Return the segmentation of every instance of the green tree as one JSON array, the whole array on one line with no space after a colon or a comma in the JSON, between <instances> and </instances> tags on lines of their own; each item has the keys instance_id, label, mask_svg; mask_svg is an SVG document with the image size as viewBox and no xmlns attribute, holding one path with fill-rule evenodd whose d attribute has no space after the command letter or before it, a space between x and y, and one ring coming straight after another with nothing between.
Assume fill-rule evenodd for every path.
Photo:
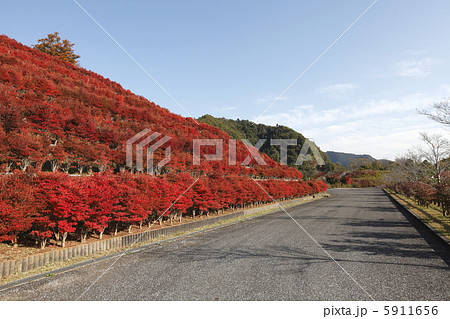
<instances>
[{"instance_id":1,"label":"green tree","mask_svg":"<svg viewBox=\"0 0 450 319\"><path fill-rule=\"evenodd\" d=\"M43 52L57 57L65 61L75 64L80 57L79 55L75 54L73 48L74 44L69 41L65 39L64 40L60 37L58 31L47 35L47 38L39 39L37 44L33 47Z\"/></svg>"}]
</instances>

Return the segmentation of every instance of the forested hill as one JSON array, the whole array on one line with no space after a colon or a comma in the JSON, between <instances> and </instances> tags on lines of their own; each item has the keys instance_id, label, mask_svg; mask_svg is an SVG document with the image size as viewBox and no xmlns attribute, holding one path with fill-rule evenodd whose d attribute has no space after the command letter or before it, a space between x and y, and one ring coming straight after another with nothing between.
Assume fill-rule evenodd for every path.
<instances>
[{"instance_id":1,"label":"forested hill","mask_svg":"<svg viewBox=\"0 0 450 319\"><path fill-rule=\"evenodd\" d=\"M275 145L270 145L270 139L297 139L297 146L288 146L288 165L298 169L307 177L311 176L316 171L329 171L333 168L331 162L327 154L319 150L325 162L324 166L318 166L314 156L311 156L313 161L305 162L298 167L295 163L306 138L300 133L288 127L279 125L275 126L271 126L263 124L257 124L248 120L217 118L210 115L205 115L197 119L200 121L216 127L226 132L232 137L239 140L248 139L254 146L259 139L266 139L266 141L260 149L261 152L266 154L275 161L279 161L280 155L280 147ZM308 154L312 155L312 151L309 149Z\"/></svg>"},{"instance_id":2,"label":"forested hill","mask_svg":"<svg viewBox=\"0 0 450 319\"><path fill-rule=\"evenodd\" d=\"M348 166L350 162L356 159L366 159L370 161L371 162L375 161L376 159L369 155L365 154L361 155L349 153L337 152L331 151L327 151L326 153L331 161L332 162L343 166L346 167Z\"/></svg>"}]
</instances>

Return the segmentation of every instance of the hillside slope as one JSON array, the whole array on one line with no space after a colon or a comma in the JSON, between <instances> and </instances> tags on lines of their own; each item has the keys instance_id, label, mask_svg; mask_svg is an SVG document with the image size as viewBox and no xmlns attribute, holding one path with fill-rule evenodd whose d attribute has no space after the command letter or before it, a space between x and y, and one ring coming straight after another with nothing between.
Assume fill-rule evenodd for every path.
<instances>
[{"instance_id":1,"label":"hillside slope","mask_svg":"<svg viewBox=\"0 0 450 319\"><path fill-rule=\"evenodd\" d=\"M80 172L101 171L110 168L118 170L125 168L125 141L144 129L149 129L171 137L172 159L165 168L166 171L189 171L204 174L220 171L237 174L271 177L302 177L294 170L289 170L266 157L267 166L255 165L253 160L248 167L239 165L229 166L226 161L202 162L200 168L192 164L192 139L197 138L202 139L211 138L224 139L226 155L228 150L228 135L215 127L176 115L140 96L135 95L118 84L97 74L23 45L5 36L0 36L0 162L7 168L13 167L25 169L30 166L54 170L59 168L66 171L71 168ZM243 143L237 142L237 162L241 163L249 153ZM163 157L162 153L157 152L156 156Z\"/></svg>"},{"instance_id":2,"label":"hillside slope","mask_svg":"<svg viewBox=\"0 0 450 319\"><path fill-rule=\"evenodd\" d=\"M263 124L259 124L246 120L236 120L221 118L217 118L210 115L205 115L197 119L200 121L214 126L226 132L232 137L239 140L248 139L254 146L259 139L267 139L260 149L260 152L266 154L275 161L279 162L280 158L280 147L275 145L270 145L270 139L297 139L297 146L288 146L288 160L287 164L298 169L307 177L311 176L316 170L323 172L329 171L333 168L327 154L318 149L326 165L319 166L311 150L308 150L308 155L309 153L314 161L306 161L301 165L294 165L298 157L306 139L302 134L288 127L279 125L275 126L271 126Z\"/></svg>"},{"instance_id":3,"label":"hillside slope","mask_svg":"<svg viewBox=\"0 0 450 319\"><path fill-rule=\"evenodd\" d=\"M257 165L254 159L241 164L250 153L247 147L239 140L236 144L236 161L230 160L228 143L230 136L216 127L174 114L142 97L134 94L102 76L23 45L5 36L0 36L0 241L44 247L50 242L64 247L66 240L78 240L82 242L95 233L100 240L104 232L116 235L119 230L131 230L134 225L141 227L166 220L181 219L183 215L194 216L222 211L227 208L235 209L259 205L277 200L285 200L325 191L327 187L322 181L302 181L302 174L294 168L281 165L262 153L267 165ZM167 164L152 175L141 173L139 168L126 166L126 141L145 129L160 133L155 142L161 141L164 136L172 138L164 146L171 146L171 157ZM194 139L216 139L224 143L223 158L206 161L204 155L217 154L214 146L202 147L200 164L193 161ZM155 151L155 160L163 160L167 147ZM134 142L147 143L150 136L144 135Z\"/></svg>"}]
</instances>

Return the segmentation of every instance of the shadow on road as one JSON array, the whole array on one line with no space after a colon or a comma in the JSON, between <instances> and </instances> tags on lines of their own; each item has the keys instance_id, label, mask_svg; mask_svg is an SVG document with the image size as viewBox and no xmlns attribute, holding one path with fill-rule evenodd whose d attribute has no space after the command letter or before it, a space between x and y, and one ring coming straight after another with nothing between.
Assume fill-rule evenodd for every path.
<instances>
[{"instance_id":1,"label":"shadow on road","mask_svg":"<svg viewBox=\"0 0 450 319\"><path fill-rule=\"evenodd\" d=\"M348 252L355 251L362 252L368 255L380 255L390 257L404 257L425 260L430 260L439 256L450 267L450 251L448 247L440 242L433 233L414 218L399 205L389 198L394 206L390 207L361 207L365 210L373 210L379 213L394 213L400 211L405 219L398 221L386 220L382 219L378 220L360 220L343 223L340 225L349 226L356 231L347 232L343 239L332 240L328 243L322 245L327 251L334 252ZM425 267L441 269L448 269L448 267L443 267L427 265L421 265ZM411 225L418 233L410 231ZM426 241L417 241L421 237Z\"/></svg>"},{"instance_id":2,"label":"shadow on road","mask_svg":"<svg viewBox=\"0 0 450 319\"><path fill-rule=\"evenodd\" d=\"M157 252L153 251L148 254L144 254L141 258L155 258L163 260L166 263L171 263L175 265L184 264L189 268L189 264L198 264L225 263L230 264L231 269L235 261L245 260L246 262L254 260L254 264L263 269L267 267L275 268L282 272L299 274L311 266L318 264L334 262L329 257L324 254L322 255L320 251L316 253L300 248L295 249L289 246L274 246L267 246L263 249L244 247L233 249L220 249L208 247L199 247L180 250L170 252L164 251ZM236 263L237 268L242 263Z\"/></svg>"},{"instance_id":3,"label":"shadow on road","mask_svg":"<svg viewBox=\"0 0 450 319\"><path fill-rule=\"evenodd\" d=\"M236 249L219 249L208 247L199 247L170 252L164 251L157 252L153 251L148 256L141 256L144 258L161 258L167 263L171 263L175 264L184 263L189 267L189 263L201 263L205 262L232 263L237 260L252 260L262 268L267 267L281 267L281 271L298 273L318 264L329 263L335 262L328 256L317 246L312 241L309 250L299 248L295 249L290 246L269 246L262 249L250 248L243 246ZM378 255L419 258L423 260L435 258L437 256L431 251L424 251L425 245L403 244L395 244L370 240L355 239L343 241L334 244L320 243L335 259L339 263L355 263L389 265L398 265L398 262L385 260L366 260L347 258L340 258L332 252L353 252L358 251L363 252L369 255ZM438 266L419 262L409 263L402 262L402 266L423 267L434 269L448 269L444 266ZM395 238L396 235L392 233L376 233L379 235L372 234L376 239L378 235L389 237ZM367 237L368 233L353 233L354 237ZM313 248L317 253L311 252L311 245Z\"/></svg>"},{"instance_id":4,"label":"shadow on road","mask_svg":"<svg viewBox=\"0 0 450 319\"><path fill-rule=\"evenodd\" d=\"M410 225L412 225L420 235L427 243L439 256L450 268L450 247L447 245L442 243L437 239L435 234L431 230L426 227L409 213L404 207L400 205L395 201L391 198L385 195L390 201L402 214L406 218Z\"/></svg>"}]
</instances>

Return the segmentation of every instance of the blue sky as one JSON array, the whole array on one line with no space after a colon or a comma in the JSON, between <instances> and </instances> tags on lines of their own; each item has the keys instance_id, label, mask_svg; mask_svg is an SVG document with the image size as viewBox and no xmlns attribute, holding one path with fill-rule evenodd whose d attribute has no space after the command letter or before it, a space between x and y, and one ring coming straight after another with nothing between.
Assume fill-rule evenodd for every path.
<instances>
[{"instance_id":1,"label":"blue sky","mask_svg":"<svg viewBox=\"0 0 450 319\"><path fill-rule=\"evenodd\" d=\"M419 142L419 132L449 133L440 126L417 113L416 108L424 108L450 95L450 18L450 1L380 0L261 118L261 113L304 72L307 67L373 2L364 0L294 1L132 1L77 0L188 112L181 108L137 66L73 0L33 1L16 0L2 3L0 14L0 32L27 45L33 45L39 39L55 31L75 43L75 52L81 56L80 65L122 84L126 88L180 115L197 117L207 113L219 117L247 119L269 124L280 124L292 127L315 141L322 149L358 153L368 153L378 158L394 159Z\"/></svg>"}]
</instances>

